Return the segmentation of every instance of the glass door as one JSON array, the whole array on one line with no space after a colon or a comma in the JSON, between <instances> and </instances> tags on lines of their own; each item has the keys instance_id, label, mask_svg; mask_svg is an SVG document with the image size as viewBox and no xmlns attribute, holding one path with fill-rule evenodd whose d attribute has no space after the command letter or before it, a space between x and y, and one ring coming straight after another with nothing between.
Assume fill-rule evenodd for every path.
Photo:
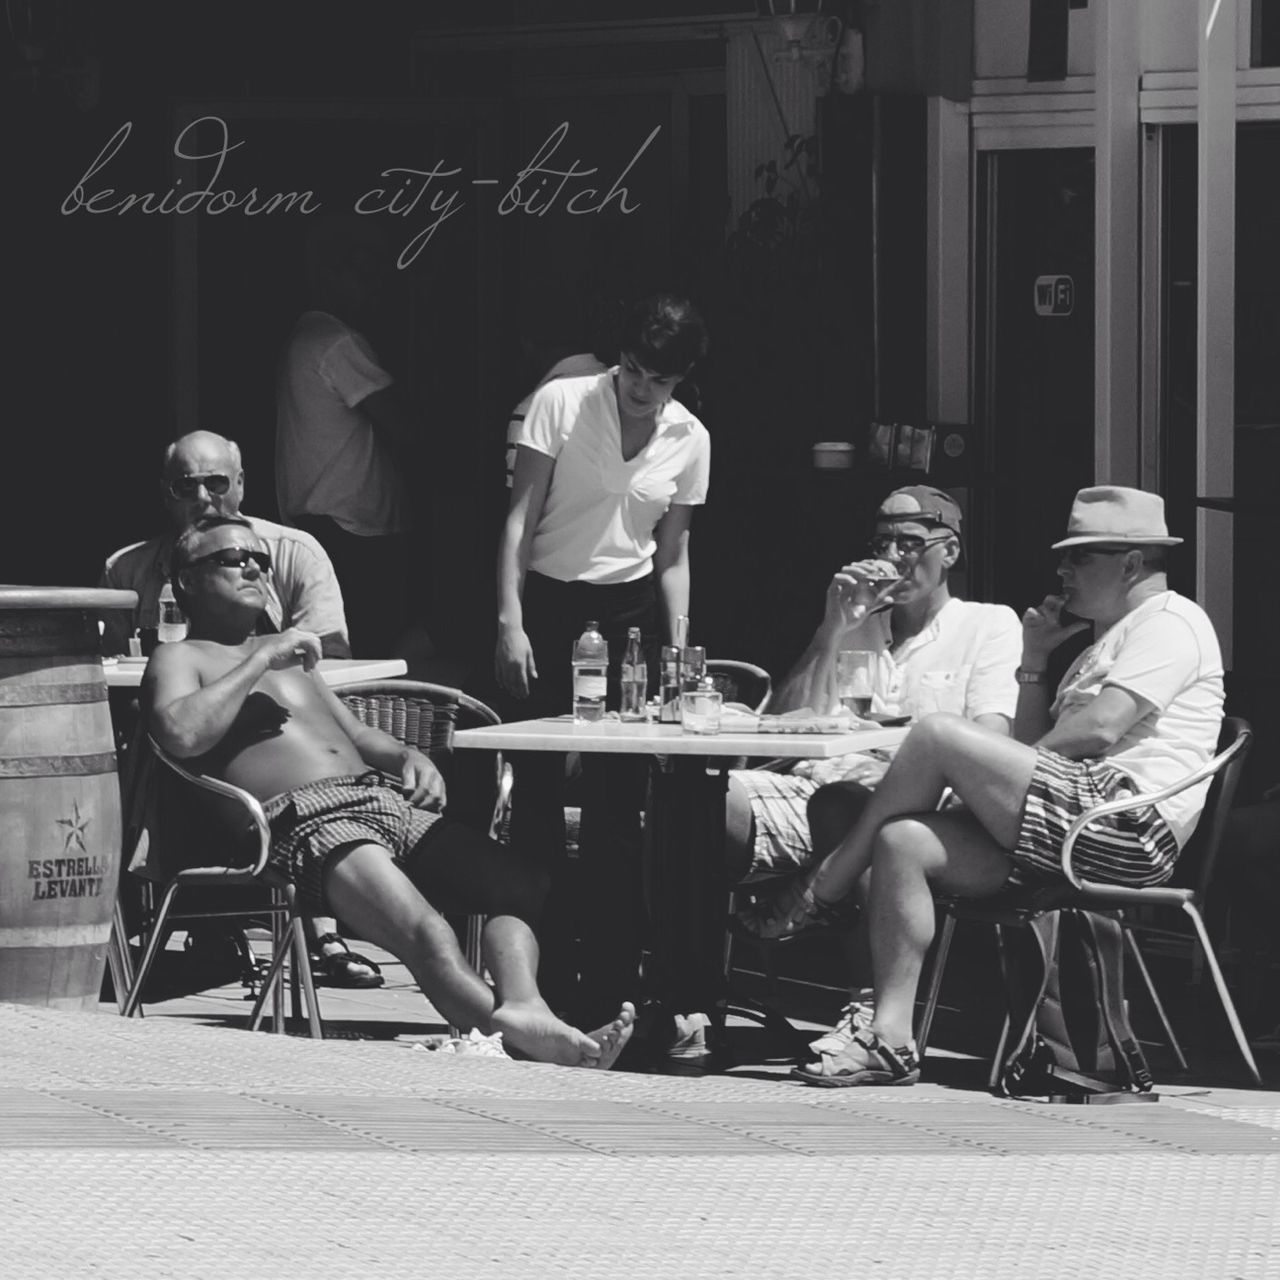
<instances>
[{"instance_id":1,"label":"glass door","mask_svg":"<svg viewBox=\"0 0 1280 1280\"><path fill-rule=\"evenodd\" d=\"M1057 584L1050 544L1062 536L1074 491L1091 483L1094 473L1094 165L1090 148L1047 148L980 152L978 159L975 292L975 421L983 443L984 467L977 487L970 544L976 598L1011 604L1018 611L1039 600Z\"/></svg>"}]
</instances>

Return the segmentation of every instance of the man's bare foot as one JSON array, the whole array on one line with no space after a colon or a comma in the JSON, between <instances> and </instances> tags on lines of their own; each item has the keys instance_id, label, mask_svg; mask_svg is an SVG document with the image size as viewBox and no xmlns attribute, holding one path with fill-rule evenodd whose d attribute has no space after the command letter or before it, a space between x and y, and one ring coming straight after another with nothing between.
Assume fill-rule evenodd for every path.
<instances>
[{"instance_id":1,"label":"man's bare foot","mask_svg":"<svg viewBox=\"0 0 1280 1280\"><path fill-rule=\"evenodd\" d=\"M557 1017L543 1001L507 1002L495 1009L491 1017L492 1030L502 1032L505 1044L534 1060L568 1066L593 1066L602 1054L601 1046L586 1034Z\"/></svg>"},{"instance_id":2,"label":"man's bare foot","mask_svg":"<svg viewBox=\"0 0 1280 1280\"><path fill-rule=\"evenodd\" d=\"M612 1022L592 1032L590 1038L600 1046L600 1053L596 1060L582 1064L606 1071L613 1065L631 1037L634 1030L635 1008L631 1002L624 1002L617 1018Z\"/></svg>"},{"instance_id":3,"label":"man's bare foot","mask_svg":"<svg viewBox=\"0 0 1280 1280\"><path fill-rule=\"evenodd\" d=\"M613 1063L632 1034L635 1012L633 1005L625 1002L617 1019L589 1036L555 1016L544 1002L524 1003L508 1002L496 1009L491 1017L491 1029L503 1032L504 1043L535 1060L569 1066L608 1069Z\"/></svg>"}]
</instances>

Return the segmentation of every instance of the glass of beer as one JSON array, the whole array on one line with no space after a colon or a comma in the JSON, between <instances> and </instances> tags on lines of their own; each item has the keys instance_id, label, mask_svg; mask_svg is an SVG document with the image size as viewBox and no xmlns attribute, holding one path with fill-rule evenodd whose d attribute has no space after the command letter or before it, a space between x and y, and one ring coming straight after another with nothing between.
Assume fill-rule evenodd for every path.
<instances>
[{"instance_id":1,"label":"glass of beer","mask_svg":"<svg viewBox=\"0 0 1280 1280\"><path fill-rule=\"evenodd\" d=\"M871 710L874 693L879 656L876 651L862 650L841 650L837 659L837 694L842 705L861 718L865 718Z\"/></svg>"}]
</instances>

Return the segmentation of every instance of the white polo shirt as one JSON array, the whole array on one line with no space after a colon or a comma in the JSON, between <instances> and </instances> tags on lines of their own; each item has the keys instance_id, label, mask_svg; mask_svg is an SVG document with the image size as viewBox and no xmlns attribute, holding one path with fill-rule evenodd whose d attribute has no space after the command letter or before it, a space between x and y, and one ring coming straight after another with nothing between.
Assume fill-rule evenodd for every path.
<instances>
[{"instance_id":1,"label":"white polo shirt","mask_svg":"<svg viewBox=\"0 0 1280 1280\"><path fill-rule=\"evenodd\" d=\"M516 442L556 460L540 521L532 541L529 568L552 579L606 584L637 580L652 571L655 526L672 504L699 505L706 501L709 480L710 436L701 422L680 403L670 399L658 415L652 439L630 462L622 459L621 428L613 381L616 369L592 376L558 379L535 392Z\"/></svg>"}]
</instances>

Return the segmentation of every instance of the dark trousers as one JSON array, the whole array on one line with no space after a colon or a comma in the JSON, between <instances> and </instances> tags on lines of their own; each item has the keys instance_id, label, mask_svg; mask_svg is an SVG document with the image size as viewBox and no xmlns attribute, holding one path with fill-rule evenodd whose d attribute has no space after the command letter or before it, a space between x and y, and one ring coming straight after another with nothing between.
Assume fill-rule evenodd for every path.
<instances>
[{"instance_id":1,"label":"dark trousers","mask_svg":"<svg viewBox=\"0 0 1280 1280\"><path fill-rule=\"evenodd\" d=\"M645 920L641 864L641 819L647 783L647 758L621 755L582 755L579 793L581 816L578 858L571 863L565 848L566 758L562 753L513 753L512 843L547 870L551 881L538 938L542 950L539 983L551 1006L586 1027L613 1017L623 999L637 1000ZM595 620L609 647L607 708L616 711L620 704L620 669L629 627L640 626L653 685L658 644L655 587L651 576L633 583L601 585L559 582L531 572L527 575L523 599L524 626L531 643L539 674L526 700L506 699L500 709L504 719L528 719L572 711L572 647L588 620Z\"/></svg>"},{"instance_id":2,"label":"dark trousers","mask_svg":"<svg viewBox=\"0 0 1280 1280\"><path fill-rule=\"evenodd\" d=\"M547 886L543 873L515 851L464 824L445 818L429 827L417 845L403 858L402 869L426 900L440 913L461 915L514 916L536 930Z\"/></svg>"},{"instance_id":3,"label":"dark trousers","mask_svg":"<svg viewBox=\"0 0 1280 1280\"><path fill-rule=\"evenodd\" d=\"M350 533L330 517L306 514L292 517L294 525L317 538L331 560L341 589L353 657L385 658L394 654L407 625L407 540L403 533L366 537Z\"/></svg>"}]
</instances>

